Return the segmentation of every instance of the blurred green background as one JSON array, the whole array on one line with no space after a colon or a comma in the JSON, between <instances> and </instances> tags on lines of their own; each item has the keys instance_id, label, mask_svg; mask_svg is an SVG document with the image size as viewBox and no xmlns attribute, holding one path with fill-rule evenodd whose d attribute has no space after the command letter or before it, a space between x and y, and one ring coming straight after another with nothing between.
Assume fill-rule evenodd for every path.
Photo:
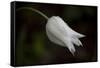
<instances>
[{"instance_id":1,"label":"blurred green background","mask_svg":"<svg viewBox=\"0 0 100 68\"><path fill-rule=\"evenodd\" d=\"M74 57L69 51L67 48L63 47L60 46L51 42L48 38L46 34L46 29L45 29L47 21L46 19L37 13L30 10L26 10L24 9L16 12L15 17L16 15L16 48L15 59L16 65L34 65L51 64L56 64L69 63L84 62L88 62L97 61L97 7L95 6L90 6L72 5L68 5L54 4L38 3L20 2L16 2L16 9L23 7L29 7L34 8L42 12L48 16L48 17L55 16L59 16L74 30L85 35L86 35L86 37L79 39L82 41L83 45L83 47L79 47L75 46L76 50Z\"/></svg>"}]
</instances>

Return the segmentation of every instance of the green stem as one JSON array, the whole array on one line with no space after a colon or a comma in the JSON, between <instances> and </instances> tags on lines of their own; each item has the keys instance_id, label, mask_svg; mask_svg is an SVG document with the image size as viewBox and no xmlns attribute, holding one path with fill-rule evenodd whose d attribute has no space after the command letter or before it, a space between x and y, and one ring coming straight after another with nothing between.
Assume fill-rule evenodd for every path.
<instances>
[{"instance_id":1,"label":"green stem","mask_svg":"<svg viewBox=\"0 0 100 68\"><path fill-rule=\"evenodd\" d=\"M18 8L17 11L24 9L26 9L37 12L38 13L44 17L44 18L48 20L48 18L45 14L38 10L33 8L27 7L20 7L22 8Z\"/></svg>"}]
</instances>

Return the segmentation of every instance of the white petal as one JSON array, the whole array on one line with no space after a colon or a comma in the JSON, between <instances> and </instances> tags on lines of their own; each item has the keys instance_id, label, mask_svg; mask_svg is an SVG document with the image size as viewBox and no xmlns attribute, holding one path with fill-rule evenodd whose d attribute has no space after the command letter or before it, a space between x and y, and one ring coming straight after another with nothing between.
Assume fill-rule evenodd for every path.
<instances>
[{"instance_id":1,"label":"white petal","mask_svg":"<svg viewBox=\"0 0 100 68\"><path fill-rule=\"evenodd\" d=\"M71 40L75 45L80 46L81 45L82 47L82 45L81 41L77 38L72 38L72 40Z\"/></svg>"},{"instance_id":2,"label":"white petal","mask_svg":"<svg viewBox=\"0 0 100 68\"><path fill-rule=\"evenodd\" d=\"M63 45L63 41L62 43L61 40L57 39L57 37L52 34L52 33L47 30L46 29L47 35L51 41L57 44L62 45Z\"/></svg>"}]
</instances>

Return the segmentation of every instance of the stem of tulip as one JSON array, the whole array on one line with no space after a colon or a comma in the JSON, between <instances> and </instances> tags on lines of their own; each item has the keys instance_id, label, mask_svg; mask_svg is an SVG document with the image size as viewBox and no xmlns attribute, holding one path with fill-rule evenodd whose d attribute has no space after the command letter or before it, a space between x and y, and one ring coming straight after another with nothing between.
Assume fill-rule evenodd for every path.
<instances>
[{"instance_id":1,"label":"stem of tulip","mask_svg":"<svg viewBox=\"0 0 100 68\"><path fill-rule=\"evenodd\" d=\"M17 11L24 9L30 10L36 12L48 20L49 19L45 14L38 10L33 8L27 7L20 7L22 8L18 8Z\"/></svg>"}]
</instances>

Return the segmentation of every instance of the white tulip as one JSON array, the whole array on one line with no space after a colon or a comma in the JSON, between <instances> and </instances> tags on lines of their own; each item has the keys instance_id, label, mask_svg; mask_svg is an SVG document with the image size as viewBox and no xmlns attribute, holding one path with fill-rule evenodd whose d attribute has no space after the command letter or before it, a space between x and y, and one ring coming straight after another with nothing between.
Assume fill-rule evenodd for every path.
<instances>
[{"instance_id":1,"label":"white tulip","mask_svg":"<svg viewBox=\"0 0 100 68\"><path fill-rule=\"evenodd\" d=\"M78 39L86 36L76 32L69 27L67 23L66 23L58 16L52 16L52 17L48 19L48 21L46 25L46 31L47 35L51 42L52 41L54 43L68 48L70 52L74 55L75 50L76 52L74 45L74 44L78 46L82 46L82 44L80 40Z\"/></svg>"}]
</instances>

